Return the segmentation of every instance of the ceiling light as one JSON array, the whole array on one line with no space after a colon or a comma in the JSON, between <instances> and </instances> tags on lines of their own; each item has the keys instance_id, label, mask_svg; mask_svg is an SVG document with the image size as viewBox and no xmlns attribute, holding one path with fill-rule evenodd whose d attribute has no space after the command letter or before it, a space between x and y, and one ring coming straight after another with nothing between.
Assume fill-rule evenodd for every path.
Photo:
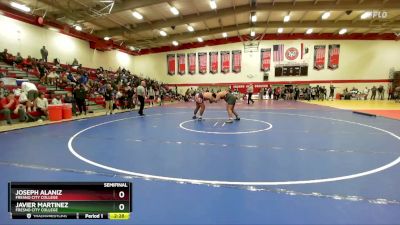
<instances>
[{"instance_id":1,"label":"ceiling light","mask_svg":"<svg viewBox=\"0 0 400 225\"><path fill-rule=\"evenodd\" d=\"M175 46L178 46L180 44L176 41L174 41L171 43Z\"/></svg>"},{"instance_id":2,"label":"ceiling light","mask_svg":"<svg viewBox=\"0 0 400 225\"><path fill-rule=\"evenodd\" d=\"M203 42L203 39L200 37L197 38L198 42Z\"/></svg>"},{"instance_id":3,"label":"ceiling light","mask_svg":"<svg viewBox=\"0 0 400 225\"><path fill-rule=\"evenodd\" d=\"M161 36L167 36L167 33L165 31L161 30L159 31L161 32L159 32Z\"/></svg>"},{"instance_id":4,"label":"ceiling light","mask_svg":"<svg viewBox=\"0 0 400 225\"><path fill-rule=\"evenodd\" d=\"M283 32L283 28L278 28L278 33L282 33Z\"/></svg>"},{"instance_id":5,"label":"ceiling light","mask_svg":"<svg viewBox=\"0 0 400 225\"><path fill-rule=\"evenodd\" d=\"M136 50L135 49L135 47L131 46L129 46L129 49L132 51Z\"/></svg>"},{"instance_id":6,"label":"ceiling light","mask_svg":"<svg viewBox=\"0 0 400 225\"><path fill-rule=\"evenodd\" d=\"M326 12L322 14L321 18L324 20L328 19L331 15L331 13L330 12Z\"/></svg>"},{"instance_id":7,"label":"ceiling light","mask_svg":"<svg viewBox=\"0 0 400 225\"><path fill-rule=\"evenodd\" d=\"M365 19L367 19L371 17L372 16L372 12L368 11L366 12L364 12L361 16L360 18L364 20Z\"/></svg>"},{"instance_id":8,"label":"ceiling light","mask_svg":"<svg viewBox=\"0 0 400 225\"><path fill-rule=\"evenodd\" d=\"M342 28L339 32L340 35L342 35L346 33L347 33L347 29L346 28Z\"/></svg>"},{"instance_id":9,"label":"ceiling light","mask_svg":"<svg viewBox=\"0 0 400 225\"><path fill-rule=\"evenodd\" d=\"M289 22L290 20L290 15L286 15L284 18L284 22Z\"/></svg>"},{"instance_id":10,"label":"ceiling light","mask_svg":"<svg viewBox=\"0 0 400 225\"><path fill-rule=\"evenodd\" d=\"M187 31L193 32L194 30L194 28L192 26L188 25L187 29L189 30Z\"/></svg>"},{"instance_id":11,"label":"ceiling light","mask_svg":"<svg viewBox=\"0 0 400 225\"><path fill-rule=\"evenodd\" d=\"M217 6L215 0L210 0L210 6L212 10L213 8L213 10L217 8Z\"/></svg>"},{"instance_id":12,"label":"ceiling light","mask_svg":"<svg viewBox=\"0 0 400 225\"><path fill-rule=\"evenodd\" d=\"M143 18L143 16L139 13L135 11L131 13L133 14L132 15L136 18L140 20L144 19Z\"/></svg>"},{"instance_id":13,"label":"ceiling light","mask_svg":"<svg viewBox=\"0 0 400 225\"><path fill-rule=\"evenodd\" d=\"M109 40L112 38L107 36L103 38L105 39L104 40L108 41Z\"/></svg>"},{"instance_id":14,"label":"ceiling light","mask_svg":"<svg viewBox=\"0 0 400 225\"><path fill-rule=\"evenodd\" d=\"M257 15L254 13L252 13L251 16L251 20L253 23L257 21Z\"/></svg>"},{"instance_id":15,"label":"ceiling light","mask_svg":"<svg viewBox=\"0 0 400 225\"><path fill-rule=\"evenodd\" d=\"M310 34L313 33L313 29L312 28L308 28L310 29L307 29L306 34Z\"/></svg>"},{"instance_id":16,"label":"ceiling light","mask_svg":"<svg viewBox=\"0 0 400 225\"><path fill-rule=\"evenodd\" d=\"M179 15L179 10L178 12L177 8L173 7L170 7L170 12L171 10L172 14L177 15Z\"/></svg>"},{"instance_id":17,"label":"ceiling light","mask_svg":"<svg viewBox=\"0 0 400 225\"><path fill-rule=\"evenodd\" d=\"M15 8L25 12L30 12L31 10L30 8L23 4L18 3L14 2L11 2L10 5Z\"/></svg>"},{"instance_id":18,"label":"ceiling light","mask_svg":"<svg viewBox=\"0 0 400 225\"><path fill-rule=\"evenodd\" d=\"M251 31L250 36L254 37L255 35L255 31Z\"/></svg>"},{"instance_id":19,"label":"ceiling light","mask_svg":"<svg viewBox=\"0 0 400 225\"><path fill-rule=\"evenodd\" d=\"M222 35L225 39L227 37L227 33L225 32L223 32Z\"/></svg>"},{"instance_id":20,"label":"ceiling light","mask_svg":"<svg viewBox=\"0 0 400 225\"><path fill-rule=\"evenodd\" d=\"M75 29L78 31L82 31L82 27L79 25L75 25Z\"/></svg>"}]
</instances>

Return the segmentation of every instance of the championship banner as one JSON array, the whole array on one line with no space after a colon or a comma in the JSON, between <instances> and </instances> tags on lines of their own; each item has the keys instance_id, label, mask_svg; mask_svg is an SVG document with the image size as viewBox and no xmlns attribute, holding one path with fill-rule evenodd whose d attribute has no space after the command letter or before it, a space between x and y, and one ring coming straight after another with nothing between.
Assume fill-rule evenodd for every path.
<instances>
[{"instance_id":1,"label":"championship banner","mask_svg":"<svg viewBox=\"0 0 400 225\"><path fill-rule=\"evenodd\" d=\"M186 69L185 58L185 54L177 54L178 70L178 74L183 75L185 74Z\"/></svg>"},{"instance_id":2,"label":"championship banner","mask_svg":"<svg viewBox=\"0 0 400 225\"><path fill-rule=\"evenodd\" d=\"M201 53L198 53L199 68L199 72L200 74L204 74L207 73L207 53L203 52L199 52Z\"/></svg>"},{"instance_id":3,"label":"championship banner","mask_svg":"<svg viewBox=\"0 0 400 225\"><path fill-rule=\"evenodd\" d=\"M228 51L222 51L220 52L221 58L221 72L224 73L229 73L230 69L230 52Z\"/></svg>"},{"instance_id":4,"label":"championship banner","mask_svg":"<svg viewBox=\"0 0 400 225\"><path fill-rule=\"evenodd\" d=\"M218 52L209 52L209 67L210 73L214 74L218 72Z\"/></svg>"},{"instance_id":5,"label":"championship banner","mask_svg":"<svg viewBox=\"0 0 400 225\"><path fill-rule=\"evenodd\" d=\"M332 70L334 70L338 69L339 65L339 59L340 49L340 45L336 44L337 45L329 45L328 56L328 68Z\"/></svg>"},{"instance_id":6,"label":"championship banner","mask_svg":"<svg viewBox=\"0 0 400 225\"><path fill-rule=\"evenodd\" d=\"M261 49L261 71L267 72L270 71L271 59L271 48L267 48L265 49Z\"/></svg>"},{"instance_id":7,"label":"championship banner","mask_svg":"<svg viewBox=\"0 0 400 225\"><path fill-rule=\"evenodd\" d=\"M167 58L168 70L168 74L171 75L175 75L176 70L175 66L176 68L176 63L175 54L167 54Z\"/></svg>"},{"instance_id":8,"label":"championship banner","mask_svg":"<svg viewBox=\"0 0 400 225\"><path fill-rule=\"evenodd\" d=\"M195 74L196 70L196 53L189 53L187 54L188 66L188 73L192 75Z\"/></svg>"},{"instance_id":9,"label":"championship banner","mask_svg":"<svg viewBox=\"0 0 400 225\"><path fill-rule=\"evenodd\" d=\"M241 71L241 50L235 50L233 51L232 52L232 71L235 73L240 73Z\"/></svg>"},{"instance_id":10,"label":"championship banner","mask_svg":"<svg viewBox=\"0 0 400 225\"><path fill-rule=\"evenodd\" d=\"M316 70L320 70L324 69L325 62L325 58L326 46L324 45L315 45L314 48L314 69Z\"/></svg>"}]
</instances>

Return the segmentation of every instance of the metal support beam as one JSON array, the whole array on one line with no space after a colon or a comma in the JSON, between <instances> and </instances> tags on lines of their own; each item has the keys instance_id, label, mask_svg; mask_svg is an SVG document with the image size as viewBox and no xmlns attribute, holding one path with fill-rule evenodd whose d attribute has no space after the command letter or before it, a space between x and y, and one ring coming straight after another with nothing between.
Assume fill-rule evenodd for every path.
<instances>
[{"instance_id":1,"label":"metal support beam","mask_svg":"<svg viewBox=\"0 0 400 225\"><path fill-rule=\"evenodd\" d=\"M351 10L355 11L360 10L369 10L372 8L378 8L382 10L400 9L400 1L392 1L382 5L382 0L365 0L363 4L358 4L358 2L347 2L343 1L339 4L332 2L321 1L316 4L313 2L298 2L294 5L290 2L258 3L256 9L247 4L229 8L220 9L217 11L212 11L201 13L196 13L180 17L163 20L154 21L150 26L148 23L140 23L134 28L134 32L139 32L163 28L172 26L176 26L188 23L192 23L232 15L236 13L250 12L254 10L261 11L320 11L322 7L327 11L340 11ZM110 35L118 35L125 30L118 27L117 28L113 28L96 32L97 35L103 35L107 33Z\"/></svg>"},{"instance_id":2,"label":"metal support beam","mask_svg":"<svg viewBox=\"0 0 400 225\"><path fill-rule=\"evenodd\" d=\"M179 35L170 35L167 37L162 37L149 40L156 43L165 43L173 41L173 40L180 41L197 37L202 36L202 37L207 36L218 34L222 32L229 32L251 28L264 28L268 26L268 28L307 28L312 27L316 29L319 28L335 28L339 29L345 27L349 29L354 28L371 28L381 25L377 23L371 24L367 21L361 21L354 23L350 20L346 21L340 21L336 22L328 21L322 21L316 25L315 21L303 21L303 23L298 22L294 21L294 22L283 23L282 21L266 22L259 22L251 26L247 23L240 24L236 25L226 26L222 29L220 27L207 30L197 30L195 33L189 32ZM382 26L381 29L389 29L400 26L400 21L396 21L388 26ZM128 41L130 40L126 41L130 44L140 43L146 40Z\"/></svg>"}]
</instances>

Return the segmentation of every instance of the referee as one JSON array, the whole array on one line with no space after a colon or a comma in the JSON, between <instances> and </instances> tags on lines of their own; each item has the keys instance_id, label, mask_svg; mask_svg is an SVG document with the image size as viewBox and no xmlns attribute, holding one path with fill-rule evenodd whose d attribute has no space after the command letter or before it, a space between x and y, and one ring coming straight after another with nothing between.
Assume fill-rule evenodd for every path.
<instances>
[{"instance_id":1,"label":"referee","mask_svg":"<svg viewBox=\"0 0 400 225\"><path fill-rule=\"evenodd\" d=\"M137 88L137 96L138 100L140 103L140 107L139 112L138 112L140 116L144 116L145 114L143 112L145 101L146 91L145 86L146 88L146 82L143 80L139 86Z\"/></svg>"}]
</instances>

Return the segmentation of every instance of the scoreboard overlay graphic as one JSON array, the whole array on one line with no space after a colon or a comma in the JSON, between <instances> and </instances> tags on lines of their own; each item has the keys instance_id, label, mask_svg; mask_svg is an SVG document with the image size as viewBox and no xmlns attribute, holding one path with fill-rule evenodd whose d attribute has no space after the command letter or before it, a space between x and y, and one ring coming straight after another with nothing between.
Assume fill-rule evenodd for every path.
<instances>
[{"instance_id":1,"label":"scoreboard overlay graphic","mask_svg":"<svg viewBox=\"0 0 400 225\"><path fill-rule=\"evenodd\" d=\"M10 182L8 190L9 202L8 209L12 219L129 219L132 208L132 184L129 182L33 182Z\"/></svg>"}]
</instances>

